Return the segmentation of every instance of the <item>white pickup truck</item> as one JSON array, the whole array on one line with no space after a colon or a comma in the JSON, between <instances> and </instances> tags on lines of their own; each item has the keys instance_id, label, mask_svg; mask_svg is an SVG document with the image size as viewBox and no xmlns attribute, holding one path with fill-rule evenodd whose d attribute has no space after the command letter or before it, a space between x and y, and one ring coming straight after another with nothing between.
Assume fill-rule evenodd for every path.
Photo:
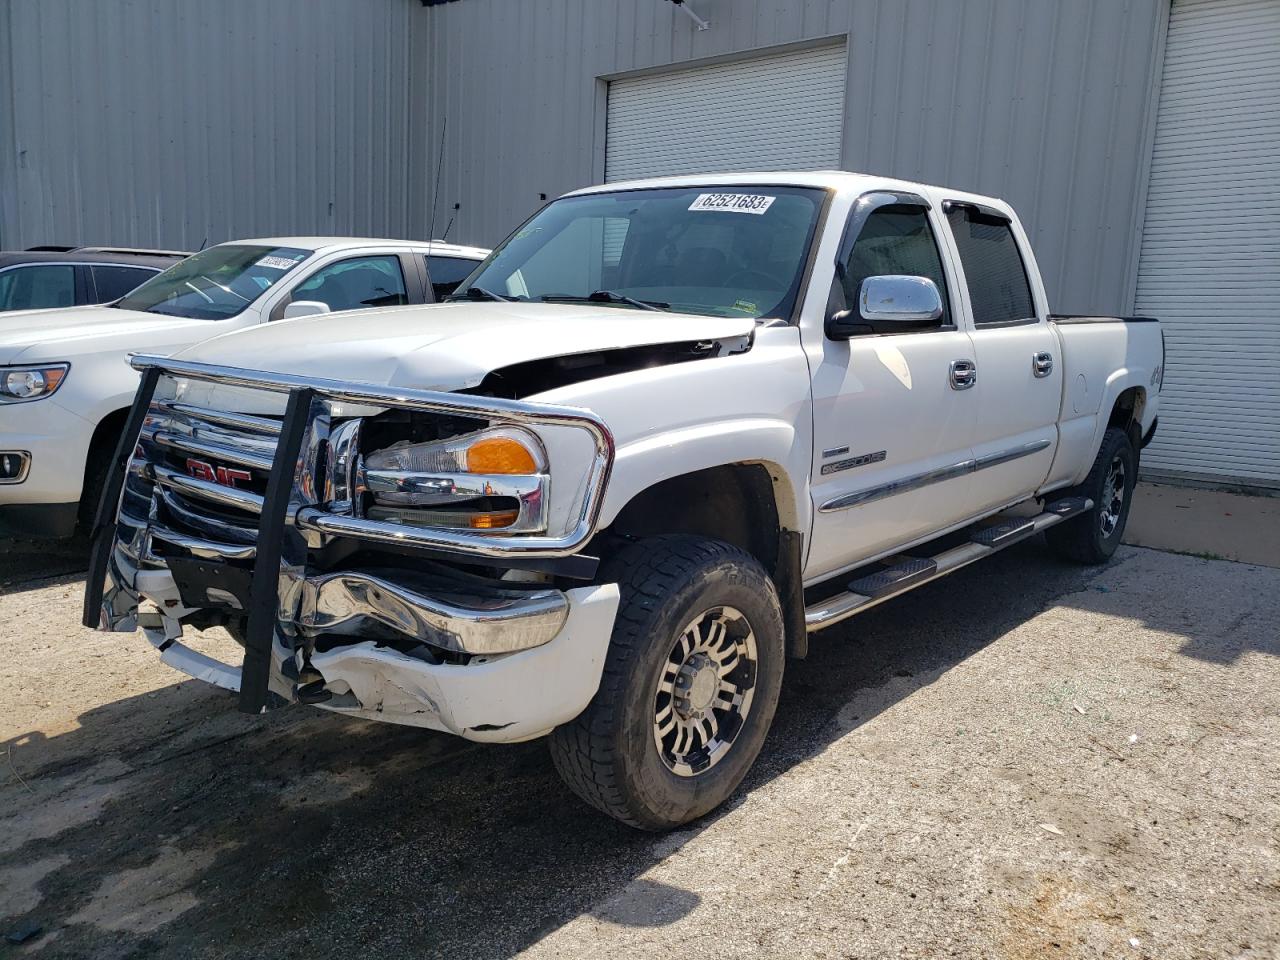
<instances>
[{"instance_id":1,"label":"white pickup truck","mask_svg":"<svg viewBox=\"0 0 1280 960\"><path fill-rule=\"evenodd\" d=\"M343 714L431 728L479 741L518 741L549 734L553 761L574 792L607 814L644 829L667 829L707 813L734 791L760 750L776 709L786 656L804 657L810 634L1044 530L1051 544L1084 563L1107 561L1123 533L1141 447L1155 429L1164 353L1159 323L1143 318L1051 316L1032 252L1014 212L998 199L846 172L688 176L591 188L552 201L504 242L448 303L266 327L209 341L174 359L135 358L143 380L97 519L84 620L105 630L143 631L172 667L235 691L247 712L298 701ZM184 630L226 626L244 647L243 664L223 664L183 643Z\"/></svg>"},{"instance_id":2,"label":"white pickup truck","mask_svg":"<svg viewBox=\"0 0 1280 960\"><path fill-rule=\"evenodd\" d=\"M209 338L273 320L381 305L432 303L451 292L489 251L443 243L332 237L285 237L236 241L215 246L179 262L112 303L100 306L7 312L0 317L0 536L52 538L69 537L97 503L105 466L117 442L139 379L127 362L132 353L169 354Z\"/></svg>"}]
</instances>

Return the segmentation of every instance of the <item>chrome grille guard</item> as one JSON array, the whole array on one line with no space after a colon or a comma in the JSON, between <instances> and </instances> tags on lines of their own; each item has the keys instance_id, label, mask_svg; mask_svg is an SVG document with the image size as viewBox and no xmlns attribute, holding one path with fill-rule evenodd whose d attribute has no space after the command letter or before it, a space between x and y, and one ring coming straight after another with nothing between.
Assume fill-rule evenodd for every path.
<instances>
[{"instance_id":1,"label":"chrome grille guard","mask_svg":"<svg viewBox=\"0 0 1280 960\"><path fill-rule=\"evenodd\" d=\"M326 537L344 537L500 561L504 558L559 558L574 555L594 534L614 457L614 439L601 418L583 409L298 376L150 356L134 356L130 362L143 376L111 464L91 532L91 561L87 580L83 621L87 627L111 628L114 594L106 597L126 475L161 376L285 394L288 400L259 514L256 555L251 584L239 709L256 713L266 706L271 652L277 626L306 566L308 548ZM328 512L320 504L325 479L315 475L320 445L328 441L332 403L339 403L477 418L512 424L570 427L586 431L594 446L581 504L570 528L563 536L480 534L457 530L420 528Z\"/></svg>"}]
</instances>

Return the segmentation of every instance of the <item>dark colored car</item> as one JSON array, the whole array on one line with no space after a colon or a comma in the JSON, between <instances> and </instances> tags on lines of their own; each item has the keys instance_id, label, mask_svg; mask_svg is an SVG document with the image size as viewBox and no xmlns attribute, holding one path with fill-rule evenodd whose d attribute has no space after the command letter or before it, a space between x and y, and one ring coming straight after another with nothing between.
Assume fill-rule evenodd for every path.
<instances>
[{"instance_id":1,"label":"dark colored car","mask_svg":"<svg viewBox=\"0 0 1280 960\"><path fill-rule=\"evenodd\" d=\"M188 256L185 252L98 247L71 247L41 246L18 252L0 252L0 312L33 309L57 308L113 302L163 270Z\"/></svg>"}]
</instances>

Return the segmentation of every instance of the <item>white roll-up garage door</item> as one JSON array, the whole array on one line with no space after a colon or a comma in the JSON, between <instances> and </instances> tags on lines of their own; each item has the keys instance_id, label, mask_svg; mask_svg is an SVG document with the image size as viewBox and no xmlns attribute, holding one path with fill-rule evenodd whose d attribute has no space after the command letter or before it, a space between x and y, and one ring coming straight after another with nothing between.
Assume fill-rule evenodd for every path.
<instances>
[{"instance_id":1,"label":"white roll-up garage door","mask_svg":"<svg viewBox=\"0 0 1280 960\"><path fill-rule=\"evenodd\" d=\"M839 167L846 73L846 47L842 44L618 80L609 84L606 144L606 179L610 181L692 173L755 170L804 169L833 169Z\"/></svg>"},{"instance_id":2,"label":"white roll-up garage door","mask_svg":"<svg viewBox=\"0 0 1280 960\"><path fill-rule=\"evenodd\" d=\"M1158 435L1142 459L1145 472L1264 486L1280 486L1280 0L1173 0L1168 36L1139 268L1137 312L1157 316L1165 323L1168 357Z\"/></svg>"}]
</instances>

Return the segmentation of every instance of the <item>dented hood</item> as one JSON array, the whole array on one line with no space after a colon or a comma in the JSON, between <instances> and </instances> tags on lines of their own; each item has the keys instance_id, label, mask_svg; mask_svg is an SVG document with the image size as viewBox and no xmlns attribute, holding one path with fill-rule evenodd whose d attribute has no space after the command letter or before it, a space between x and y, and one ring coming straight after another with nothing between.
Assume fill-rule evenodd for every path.
<instances>
[{"instance_id":1,"label":"dented hood","mask_svg":"<svg viewBox=\"0 0 1280 960\"><path fill-rule=\"evenodd\" d=\"M461 302L343 313L278 322L209 340L177 355L183 359L271 372L392 386L454 391L476 386L491 371L526 361L611 349L673 342L722 340L748 335L756 326L752 318L723 318L639 310L627 307L514 302Z\"/></svg>"}]
</instances>

